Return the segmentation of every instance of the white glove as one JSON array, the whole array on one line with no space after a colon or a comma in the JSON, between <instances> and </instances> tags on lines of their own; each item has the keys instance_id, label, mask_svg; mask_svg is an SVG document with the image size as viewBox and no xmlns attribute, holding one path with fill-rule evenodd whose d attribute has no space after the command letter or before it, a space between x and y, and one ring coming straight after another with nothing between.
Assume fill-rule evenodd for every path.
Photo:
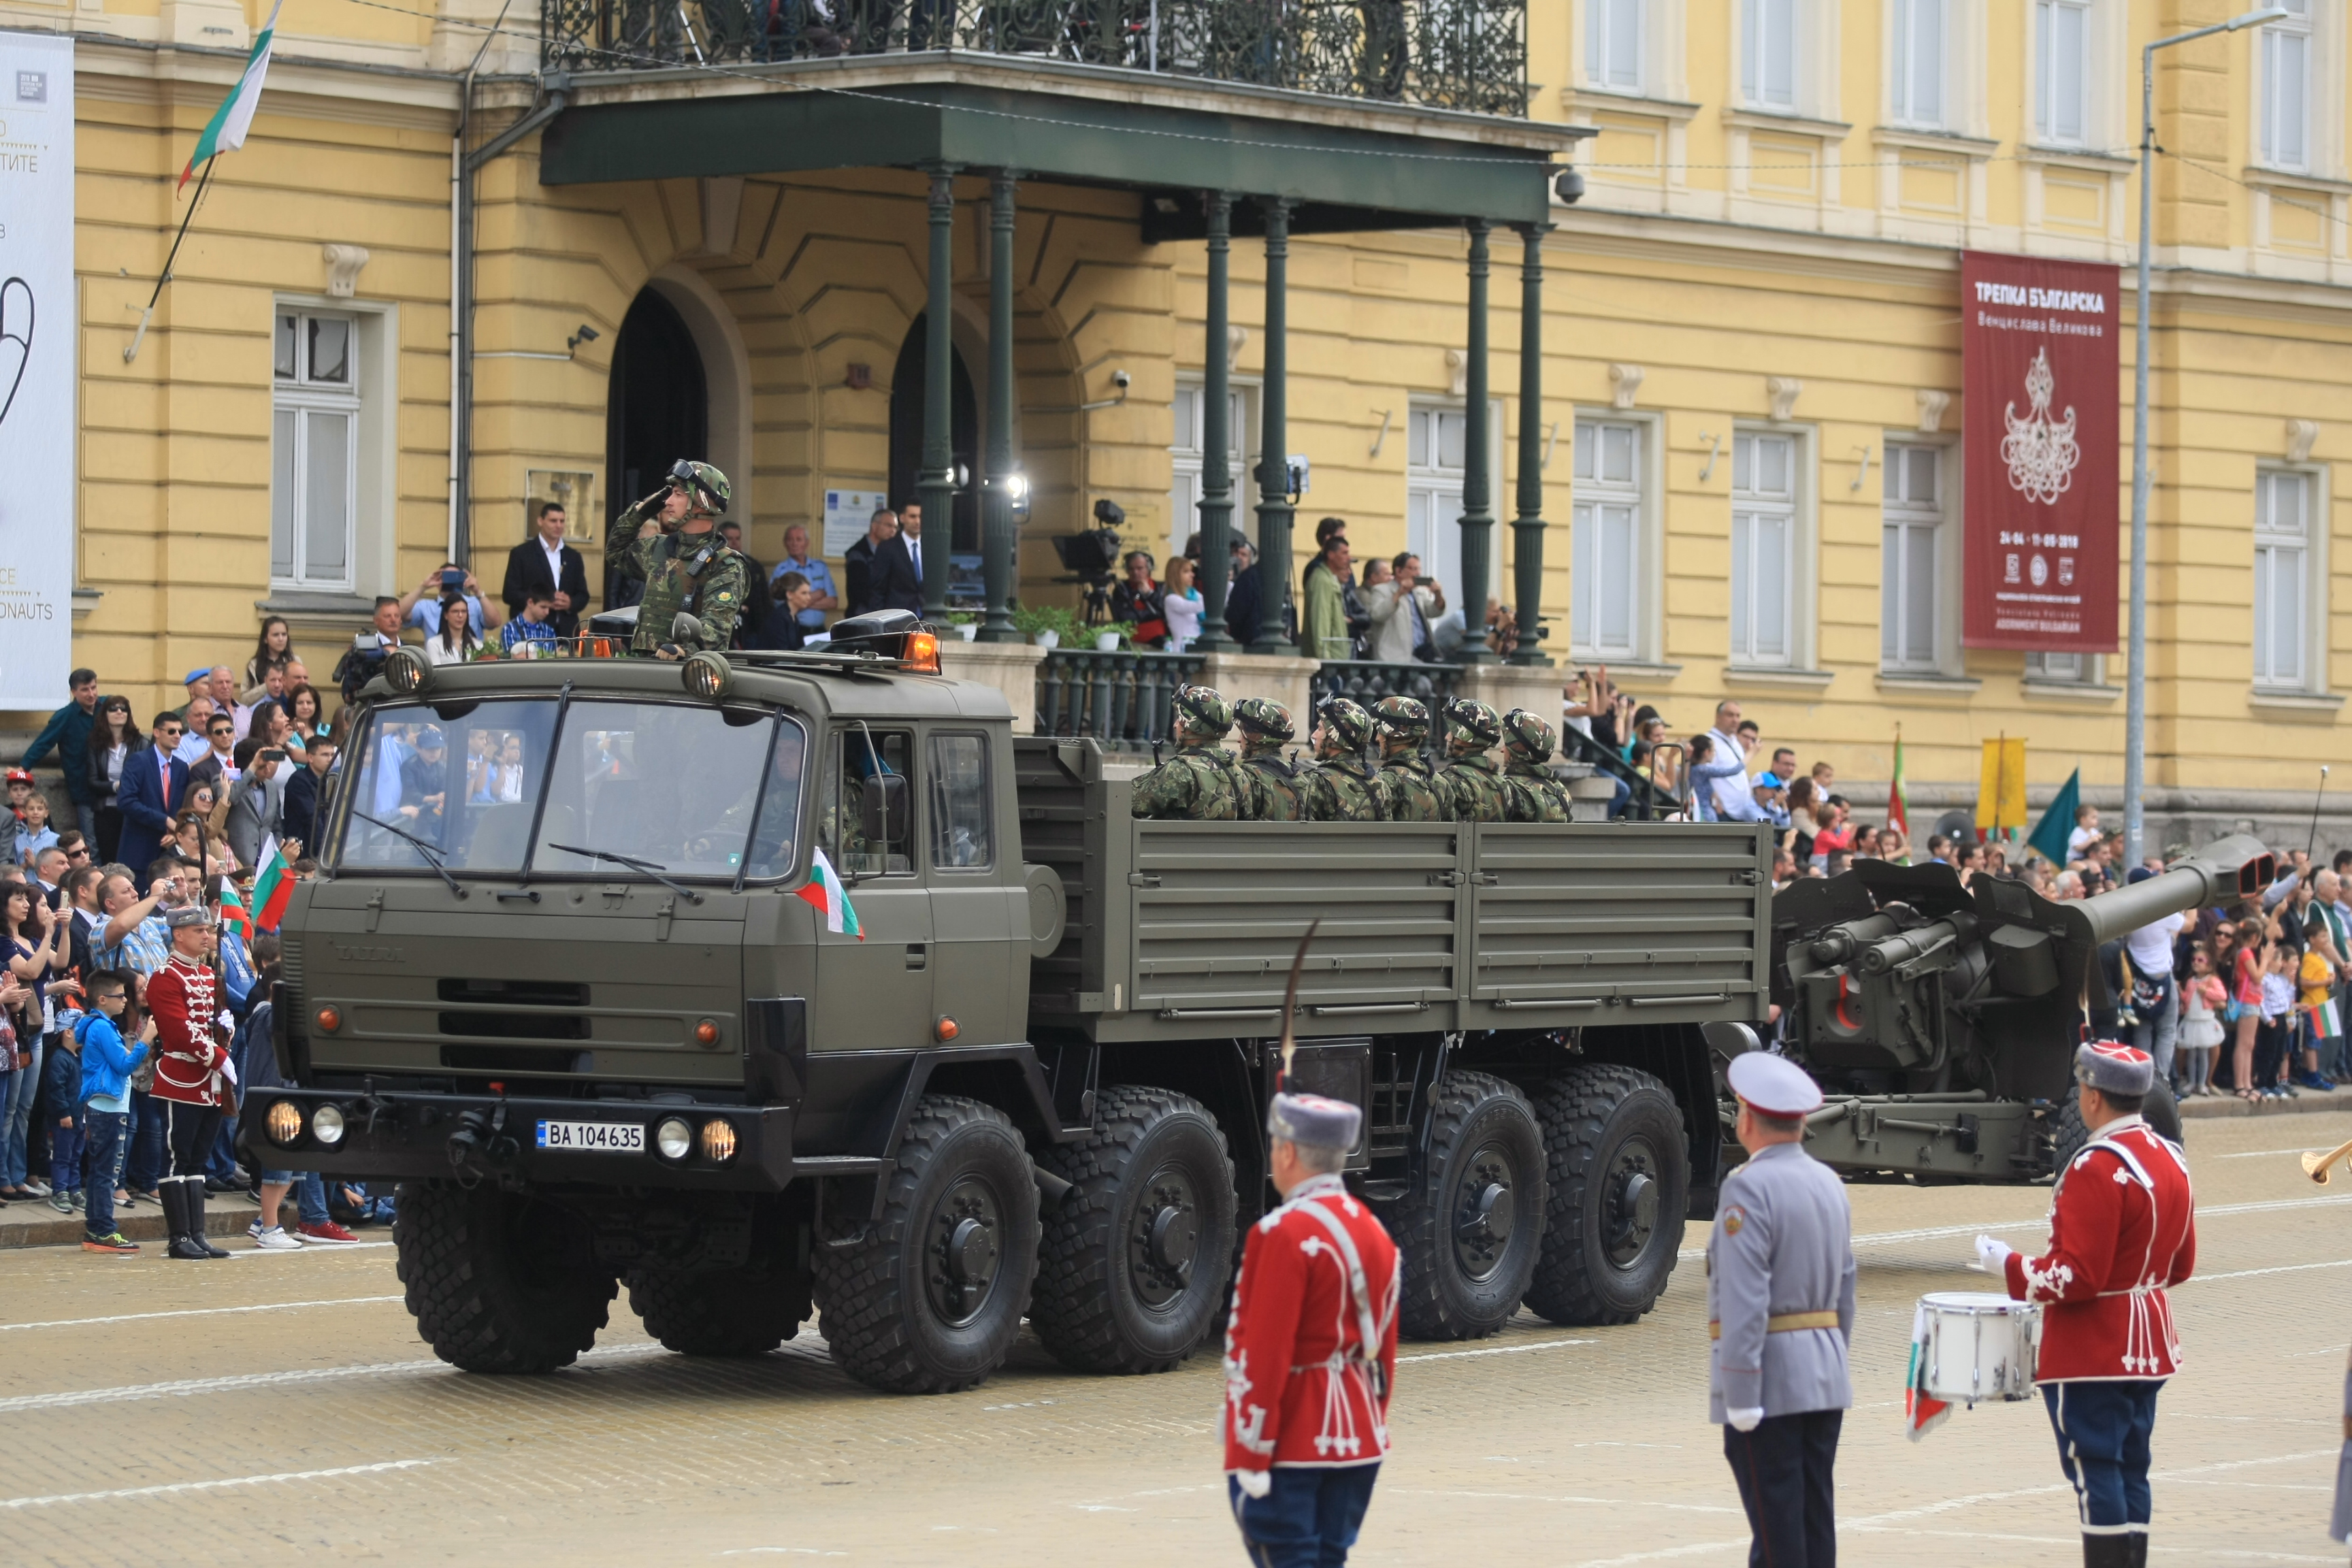
<instances>
[{"instance_id":1,"label":"white glove","mask_svg":"<svg viewBox=\"0 0 2352 1568\"><path fill-rule=\"evenodd\" d=\"M1735 1429L1743 1433L1753 1431L1764 1416L1765 1413L1762 1407L1727 1409L1726 1415L1727 1423Z\"/></svg>"},{"instance_id":2,"label":"white glove","mask_svg":"<svg viewBox=\"0 0 2352 1568\"><path fill-rule=\"evenodd\" d=\"M1975 1247L1980 1267L1990 1273L2005 1276L2007 1261L2014 1250L2004 1243L1991 1237L1979 1235L1976 1239Z\"/></svg>"},{"instance_id":3,"label":"white glove","mask_svg":"<svg viewBox=\"0 0 2352 1568\"><path fill-rule=\"evenodd\" d=\"M1242 1469L1232 1472L1240 1490L1253 1500L1263 1500L1270 1494L1271 1483L1270 1470L1255 1470Z\"/></svg>"}]
</instances>

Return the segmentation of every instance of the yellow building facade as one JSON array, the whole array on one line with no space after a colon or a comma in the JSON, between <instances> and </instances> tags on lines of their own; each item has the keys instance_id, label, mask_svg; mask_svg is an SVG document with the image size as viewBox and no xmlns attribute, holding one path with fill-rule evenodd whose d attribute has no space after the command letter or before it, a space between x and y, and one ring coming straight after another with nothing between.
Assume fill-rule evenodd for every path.
<instances>
[{"instance_id":1,"label":"yellow building facade","mask_svg":"<svg viewBox=\"0 0 2352 1568\"><path fill-rule=\"evenodd\" d=\"M411 590L450 552L461 492L468 562L492 590L534 499L567 499L593 576L631 483L629 429L688 429L732 479L749 550L772 564L789 523L823 534L827 496L903 492L914 398L898 384L926 307L927 177L911 168L760 172L758 149L731 148L740 174L550 184L542 161L564 118L480 166L474 237L470 459L452 479L456 163L548 98L536 5L288 0L252 139L219 163L136 358L125 359L187 199L175 180L268 9L215 0L0 5L5 26L76 36L79 367L74 655L148 716L194 665L244 660L263 614L286 614L319 683L377 595ZM1958 253L1967 248L2121 263L2125 326L2133 324L2137 61L2147 40L2226 18L2220 0L1533 0L1524 16L1528 119L1590 132L1572 155L1586 188L1543 237L1542 647L1560 670L1599 664L1687 733L1730 696L1779 742L1856 781L1886 779L1898 731L1915 797L1931 809L1972 800L1981 741L2025 735L2039 797L2079 764L2092 798L2114 798L2122 773L2124 661L1962 648L1958 432L1983 417L1960 398ZM2284 819L2336 754L2352 670L2352 617L2336 615L2333 464L2352 433L2352 198L2344 0L2292 0L2283 22L2158 53L2149 604L2150 839L2223 818ZM1032 490L1018 576L1024 602L1075 604L1049 545L1107 498L1126 510L1128 541L1162 557L1197 526L1202 386L1222 351L1238 414L1234 526L1248 530L1265 368L1262 245L1236 230L1230 332L1208 342L1205 247L1160 226L1133 188L1034 178L1021 184L1013 247L1014 447ZM1288 247L1287 452L1308 460L1290 564L1294 583L1318 516L1346 517L1360 556L1417 548L1443 581L1457 557L1469 369L1465 229L1458 224L1297 234ZM1493 237L1494 595L1513 596L1512 482L1520 464L1518 235ZM977 431L986 421L991 170L955 175L953 339ZM561 78L569 107L725 104L778 83L716 64ZM1222 87L1127 70L1055 86L1097 117L1213 109ZM848 55L789 82L824 92L920 90L913 57ZM1258 89L1255 112L1435 135L1359 105ZM931 75L1036 79L1051 62L964 59ZM2125 343L2118 530L2128 511L2131 357ZM1492 142L1486 116L1449 115L1438 132Z\"/></svg>"}]
</instances>

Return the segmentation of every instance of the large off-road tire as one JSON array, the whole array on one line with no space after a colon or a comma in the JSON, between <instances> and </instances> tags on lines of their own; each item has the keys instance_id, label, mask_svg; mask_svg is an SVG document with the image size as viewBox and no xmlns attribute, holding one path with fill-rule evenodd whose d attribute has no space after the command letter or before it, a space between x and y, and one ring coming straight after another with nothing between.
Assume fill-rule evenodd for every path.
<instances>
[{"instance_id":1,"label":"large off-road tire","mask_svg":"<svg viewBox=\"0 0 2352 1568\"><path fill-rule=\"evenodd\" d=\"M781 1267L745 1267L672 1270L641 1266L628 1277L629 1304L643 1321L646 1331L672 1352L693 1356L745 1357L765 1354L795 1335L813 1310L810 1280Z\"/></svg>"},{"instance_id":2,"label":"large off-road tire","mask_svg":"<svg viewBox=\"0 0 2352 1568\"><path fill-rule=\"evenodd\" d=\"M1099 1092L1092 1134L1081 1142L1055 1146L1040 1160L1046 1170L1073 1184L1058 1205L1048 1205L1038 1278L1030 1308L1031 1324L1048 1351L1073 1371L1108 1373L1159 1373L1179 1366L1210 1336L1223 1305L1234 1251L1237 1202L1233 1166L1224 1135L1206 1108L1185 1095L1153 1088L1113 1087Z\"/></svg>"},{"instance_id":3,"label":"large off-road tire","mask_svg":"<svg viewBox=\"0 0 2352 1568\"><path fill-rule=\"evenodd\" d=\"M819 1247L815 1258L820 1325L835 1362L857 1381L889 1393L947 1393L976 1386L1003 1363L1018 1332L1036 1271L1039 1247L1038 1194L1033 1165L1019 1135L1004 1114L969 1098L931 1095L919 1100L901 1143L879 1221L854 1245Z\"/></svg>"},{"instance_id":4,"label":"large off-road tire","mask_svg":"<svg viewBox=\"0 0 2352 1568\"><path fill-rule=\"evenodd\" d=\"M398 1275L421 1336L439 1358L469 1373L536 1373L567 1365L593 1345L617 1289L612 1274L598 1268L586 1227L569 1213L524 1194L504 1193L488 1184L467 1190L447 1182L407 1182L398 1188L394 1231Z\"/></svg>"},{"instance_id":5,"label":"large off-road tire","mask_svg":"<svg viewBox=\"0 0 2352 1568\"><path fill-rule=\"evenodd\" d=\"M1406 1196L1383 1205L1383 1216L1401 1250L1400 1332L1416 1339L1446 1341L1496 1333L1517 1310L1537 1265L1545 1198L1543 1134L1529 1103L1517 1088L1486 1074L1459 1070L1447 1073L1432 1092L1426 1158Z\"/></svg>"},{"instance_id":6,"label":"large off-road tire","mask_svg":"<svg viewBox=\"0 0 2352 1568\"><path fill-rule=\"evenodd\" d=\"M2069 1092L2060 1110L2053 1128L2053 1173L2062 1173L2088 1142L2088 1131L2084 1123L2078 1097ZM2176 1143L2184 1142L2184 1130L2179 1106L2167 1083L2157 1081L2144 1100L2141 1113L2152 1130Z\"/></svg>"},{"instance_id":7,"label":"large off-road tire","mask_svg":"<svg viewBox=\"0 0 2352 1568\"><path fill-rule=\"evenodd\" d=\"M1536 1099L1548 1153L1549 1205L1542 1231L1541 1256L1527 1297L1528 1306L1554 1323L1584 1325L1632 1323L1655 1305L1676 1263L1687 1205L1688 1152L1682 1112L1661 1080L1630 1067L1580 1062L1547 1083Z\"/></svg>"}]
</instances>

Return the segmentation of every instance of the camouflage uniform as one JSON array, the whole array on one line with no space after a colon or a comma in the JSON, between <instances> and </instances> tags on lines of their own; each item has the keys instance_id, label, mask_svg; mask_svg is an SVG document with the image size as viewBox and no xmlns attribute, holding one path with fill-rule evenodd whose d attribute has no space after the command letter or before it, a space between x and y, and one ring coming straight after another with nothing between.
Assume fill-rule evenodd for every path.
<instances>
[{"instance_id":1,"label":"camouflage uniform","mask_svg":"<svg viewBox=\"0 0 2352 1568\"><path fill-rule=\"evenodd\" d=\"M1248 698L1234 706L1235 718L1243 733L1242 768L1254 791L1252 820L1300 821L1305 815L1302 795L1303 771L1297 763L1281 755L1281 748L1294 738L1295 728L1289 712L1281 705L1264 699Z\"/></svg>"},{"instance_id":2,"label":"camouflage uniform","mask_svg":"<svg viewBox=\"0 0 2352 1568\"><path fill-rule=\"evenodd\" d=\"M1505 792L1505 820L1517 823L1571 821L1570 798L1563 783L1540 765L1553 754L1555 737L1549 723L1523 709L1515 709L1504 720L1504 744L1508 759L1502 782Z\"/></svg>"},{"instance_id":3,"label":"camouflage uniform","mask_svg":"<svg viewBox=\"0 0 2352 1568\"><path fill-rule=\"evenodd\" d=\"M1372 783L1386 820L1421 823L1452 821L1455 817L1449 796L1441 787L1421 749L1429 730L1428 710L1415 700L1390 696L1375 705L1374 718L1381 734L1381 768Z\"/></svg>"},{"instance_id":4,"label":"camouflage uniform","mask_svg":"<svg viewBox=\"0 0 2352 1568\"><path fill-rule=\"evenodd\" d=\"M1364 822L1384 819L1371 771L1362 762L1362 752L1373 731L1370 717L1360 706L1347 699L1333 699L1324 703L1317 742L1318 766L1299 771L1298 777L1303 820Z\"/></svg>"},{"instance_id":5,"label":"camouflage uniform","mask_svg":"<svg viewBox=\"0 0 2352 1568\"><path fill-rule=\"evenodd\" d=\"M1455 821L1501 822L1506 819L1502 771L1488 752L1502 740L1502 722L1491 706L1473 700L1455 699L1446 703L1448 764L1435 777L1452 807Z\"/></svg>"},{"instance_id":6,"label":"camouflage uniform","mask_svg":"<svg viewBox=\"0 0 2352 1568\"><path fill-rule=\"evenodd\" d=\"M715 528L705 532L660 534L635 542L626 553L627 563L646 583L632 642L633 650L647 654L676 642L683 653L728 648L751 592L745 558L729 548ZM677 481L695 498L689 517L724 510L729 495L725 476L707 464L689 464L693 478ZM677 641L671 629L679 612L693 614L703 625L703 636L690 646Z\"/></svg>"},{"instance_id":7,"label":"camouflage uniform","mask_svg":"<svg viewBox=\"0 0 2352 1568\"><path fill-rule=\"evenodd\" d=\"M1180 749L1174 756L1135 780L1130 792L1130 811L1133 817L1169 820L1234 821L1254 819L1255 795L1250 773L1220 744L1233 725L1232 709L1217 692L1204 687L1187 687L1175 699L1175 728Z\"/></svg>"}]
</instances>

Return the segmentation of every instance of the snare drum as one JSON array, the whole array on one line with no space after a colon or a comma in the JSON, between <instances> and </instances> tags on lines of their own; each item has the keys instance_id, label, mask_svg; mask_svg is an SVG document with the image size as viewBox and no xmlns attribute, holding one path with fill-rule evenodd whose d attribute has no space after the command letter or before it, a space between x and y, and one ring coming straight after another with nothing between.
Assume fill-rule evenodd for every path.
<instances>
[{"instance_id":1,"label":"snare drum","mask_svg":"<svg viewBox=\"0 0 2352 1568\"><path fill-rule=\"evenodd\" d=\"M1920 1388L1929 1397L1955 1404L2025 1400L2032 1396L2042 1317L2041 1306L1990 1293L1941 1292L1925 1295L1920 1305L1925 1322Z\"/></svg>"}]
</instances>

